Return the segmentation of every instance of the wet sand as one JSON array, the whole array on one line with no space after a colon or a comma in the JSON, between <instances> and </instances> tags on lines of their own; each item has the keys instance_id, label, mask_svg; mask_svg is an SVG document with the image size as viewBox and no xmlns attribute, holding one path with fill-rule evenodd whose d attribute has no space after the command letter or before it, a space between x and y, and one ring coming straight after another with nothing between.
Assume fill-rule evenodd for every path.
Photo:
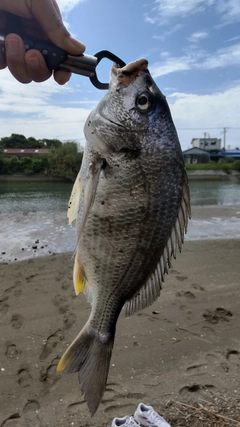
<instances>
[{"instance_id":1,"label":"wet sand","mask_svg":"<svg viewBox=\"0 0 240 427\"><path fill-rule=\"evenodd\" d=\"M72 284L72 270L73 260L70 253L53 255L0 265L0 335L1 339L0 360L0 427L35 427L108 426L114 417L133 413L139 402L153 405L166 418L170 416L165 409L165 404L171 399L182 401L193 399L197 401L218 397L229 398L239 395L240 379L240 335L239 331L240 317L240 240L215 240L187 241L184 246L183 253L179 255L165 281L161 296L153 306L126 320L123 312L118 324L107 389L101 405L95 416L91 419L79 390L78 380L75 374L60 376L56 374L56 366L61 356L88 318L90 307L83 295L75 296ZM175 418L167 418L172 426L180 425Z\"/></svg>"},{"instance_id":2,"label":"wet sand","mask_svg":"<svg viewBox=\"0 0 240 427\"><path fill-rule=\"evenodd\" d=\"M6 215L0 213L0 264L6 262L13 262L22 260L56 253L73 252L75 248L76 240L75 225L68 226L66 212L55 212L19 212ZM185 238L186 241L193 240L232 239L240 239L240 205L226 206L192 206L192 219L189 223L188 232Z\"/></svg>"}]
</instances>

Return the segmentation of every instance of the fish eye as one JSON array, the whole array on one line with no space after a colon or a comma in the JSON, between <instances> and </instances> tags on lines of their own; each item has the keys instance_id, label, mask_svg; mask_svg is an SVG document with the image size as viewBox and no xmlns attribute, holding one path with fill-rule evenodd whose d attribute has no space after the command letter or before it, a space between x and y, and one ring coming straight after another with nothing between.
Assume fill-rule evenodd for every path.
<instances>
[{"instance_id":1,"label":"fish eye","mask_svg":"<svg viewBox=\"0 0 240 427\"><path fill-rule=\"evenodd\" d=\"M139 95L136 100L136 106L139 111L144 112L148 111L151 107L152 108L153 103L150 94L147 93L143 93Z\"/></svg>"}]
</instances>

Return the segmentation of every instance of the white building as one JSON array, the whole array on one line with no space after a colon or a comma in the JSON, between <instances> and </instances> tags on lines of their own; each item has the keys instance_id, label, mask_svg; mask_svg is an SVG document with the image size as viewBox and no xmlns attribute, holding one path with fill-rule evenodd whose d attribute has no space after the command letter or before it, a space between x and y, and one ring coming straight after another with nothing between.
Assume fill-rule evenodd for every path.
<instances>
[{"instance_id":1,"label":"white building","mask_svg":"<svg viewBox=\"0 0 240 427\"><path fill-rule=\"evenodd\" d=\"M195 147L200 148L207 151L216 151L221 150L221 139L213 138L193 138L191 142L192 146Z\"/></svg>"}]
</instances>

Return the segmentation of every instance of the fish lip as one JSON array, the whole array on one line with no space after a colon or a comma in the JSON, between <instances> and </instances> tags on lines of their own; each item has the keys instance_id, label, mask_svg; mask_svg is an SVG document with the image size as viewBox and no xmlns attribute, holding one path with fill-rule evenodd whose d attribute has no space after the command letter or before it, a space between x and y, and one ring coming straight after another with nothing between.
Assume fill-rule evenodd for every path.
<instances>
[{"instance_id":1,"label":"fish lip","mask_svg":"<svg viewBox=\"0 0 240 427\"><path fill-rule=\"evenodd\" d=\"M119 65L118 63L117 65L116 61L115 63L113 63L112 67L112 71L117 77L117 70L121 68Z\"/></svg>"}]
</instances>

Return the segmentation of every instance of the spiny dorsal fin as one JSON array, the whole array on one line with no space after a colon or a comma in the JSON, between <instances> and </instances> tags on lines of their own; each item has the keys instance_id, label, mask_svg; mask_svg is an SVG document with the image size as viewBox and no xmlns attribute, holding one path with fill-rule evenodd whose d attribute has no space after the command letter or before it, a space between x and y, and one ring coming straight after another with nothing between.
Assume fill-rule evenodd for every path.
<instances>
[{"instance_id":1,"label":"spiny dorsal fin","mask_svg":"<svg viewBox=\"0 0 240 427\"><path fill-rule=\"evenodd\" d=\"M182 245L184 240L184 235L187 231L188 218L190 218L191 211L190 210L190 197L187 174L185 172L182 197L177 218L166 245L154 272L137 294L134 295L132 299L125 304L125 312L126 318L134 314L134 313L150 306L160 296L161 286L164 281L164 276L168 271L171 266L172 257L176 258L177 249L181 252Z\"/></svg>"}]
</instances>

